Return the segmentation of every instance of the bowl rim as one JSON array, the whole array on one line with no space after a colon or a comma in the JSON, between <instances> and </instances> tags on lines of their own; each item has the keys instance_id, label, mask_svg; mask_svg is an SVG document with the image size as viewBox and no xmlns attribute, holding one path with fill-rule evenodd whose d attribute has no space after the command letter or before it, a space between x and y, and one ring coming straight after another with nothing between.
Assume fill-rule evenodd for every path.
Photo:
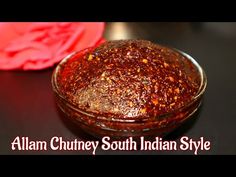
<instances>
[{"instance_id":1,"label":"bowl rim","mask_svg":"<svg viewBox=\"0 0 236 177\"><path fill-rule=\"evenodd\" d=\"M135 123L136 121L141 122L150 121L150 118L144 117L139 118L135 117L126 117L125 119L121 118L117 118L113 116L110 116L110 118L102 116L99 114L91 112L88 112L78 107L78 105L67 99L61 94L60 93L57 81L57 77L59 72L62 67L62 65L72 58L78 54L83 54L86 52L91 51L94 47L90 47L85 49L78 51L73 52L62 59L61 61L56 67L53 72L51 80L52 87L55 94L60 97L63 101L67 103L66 106L70 107L70 108L79 113L90 117L99 120L103 120L115 122L120 122ZM158 115L153 119L158 120L163 120L163 118L168 117L168 116L185 109L192 105L193 104L198 100L201 98L205 91L207 86L207 79L206 74L202 67L200 65L193 57L186 53L178 49L170 47L168 47L168 48L176 51L184 56L189 60L191 61L198 71L201 80L198 92L195 95L192 99L181 107L179 108L163 114Z\"/></svg>"}]
</instances>

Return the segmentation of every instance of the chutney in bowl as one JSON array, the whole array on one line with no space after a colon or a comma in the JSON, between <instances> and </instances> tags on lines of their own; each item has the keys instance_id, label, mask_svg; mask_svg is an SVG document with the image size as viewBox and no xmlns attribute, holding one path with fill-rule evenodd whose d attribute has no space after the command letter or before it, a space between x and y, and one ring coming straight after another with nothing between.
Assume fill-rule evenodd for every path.
<instances>
[{"instance_id":1,"label":"chutney in bowl","mask_svg":"<svg viewBox=\"0 0 236 177\"><path fill-rule=\"evenodd\" d=\"M153 43L145 40L115 40L106 42L97 47L87 49L73 53L62 60L53 72L52 81L53 90L59 107L67 116L71 120L88 133L96 137L110 136L115 139L130 137L149 136L157 136L162 137L171 132L181 125L197 110L199 106L206 87L207 81L205 73L201 66L190 56L179 50Z\"/></svg>"}]
</instances>

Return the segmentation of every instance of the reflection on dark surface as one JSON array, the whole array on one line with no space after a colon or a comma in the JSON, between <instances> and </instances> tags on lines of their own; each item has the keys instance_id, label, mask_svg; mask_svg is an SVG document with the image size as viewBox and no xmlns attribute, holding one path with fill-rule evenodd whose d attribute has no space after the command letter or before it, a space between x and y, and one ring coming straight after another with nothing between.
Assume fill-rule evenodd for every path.
<instances>
[{"instance_id":1,"label":"reflection on dark surface","mask_svg":"<svg viewBox=\"0 0 236 177\"><path fill-rule=\"evenodd\" d=\"M167 135L164 139L169 141L172 140L176 140L185 135L194 125L200 116L201 112L201 108L203 105L203 103L202 103L196 112L187 120L179 127L174 131ZM81 129L80 129L78 125L68 118L55 103L55 105L57 109L58 115L67 128L76 136L81 139L87 141L93 141L100 140L88 134Z\"/></svg>"},{"instance_id":2,"label":"reflection on dark surface","mask_svg":"<svg viewBox=\"0 0 236 177\"><path fill-rule=\"evenodd\" d=\"M110 40L119 39L128 39L133 38L150 40L155 41L158 39L166 38L166 39L170 38L175 39L188 32L192 30L192 25L189 23L171 23L165 22L159 23L161 22L152 23L148 23L144 22L140 23L134 22L130 22L132 23L115 23L107 24L106 32L105 34L105 38ZM170 30L174 28L176 30Z\"/></svg>"},{"instance_id":3,"label":"reflection on dark surface","mask_svg":"<svg viewBox=\"0 0 236 177\"><path fill-rule=\"evenodd\" d=\"M205 29L210 31L220 36L231 37L235 38L236 36L236 23L222 22L213 22L209 23L204 23L204 25L202 25Z\"/></svg>"},{"instance_id":4,"label":"reflection on dark surface","mask_svg":"<svg viewBox=\"0 0 236 177\"><path fill-rule=\"evenodd\" d=\"M208 33L211 35L216 35L234 38L236 38L236 23L218 22L212 22L208 23L202 22L191 22L193 23L185 22L155 22L151 23L143 22L133 22L129 23L121 22L117 22L113 23L107 23L105 34L105 38L110 40L119 39L131 39L129 38L145 39L158 42L160 41L165 43L169 41L174 42L173 40L178 40L185 36L193 35L194 38L194 34L204 34Z\"/></svg>"},{"instance_id":5,"label":"reflection on dark surface","mask_svg":"<svg viewBox=\"0 0 236 177\"><path fill-rule=\"evenodd\" d=\"M111 24L107 24L106 31L109 31L105 33L105 38L111 40L128 39L133 38L132 32L130 27L131 26L124 22L118 22Z\"/></svg>"},{"instance_id":6,"label":"reflection on dark surface","mask_svg":"<svg viewBox=\"0 0 236 177\"><path fill-rule=\"evenodd\" d=\"M78 125L70 120L55 103L55 105L57 109L58 115L61 121L65 124L66 128L68 128L68 130L72 132L75 136L84 141L95 141L99 140L94 137L88 134L81 129L80 129Z\"/></svg>"},{"instance_id":7,"label":"reflection on dark surface","mask_svg":"<svg viewBox=\"0 0 236 177\"><path fill-rule=\"evenodd\" d=\"M164 139L169 141L176 140L187 134L189 130L194 127L194 125L199 118L201 113L201 107L204 105L201 105L195 113L189 118L179 127L175 130L166 136Z\"/></svg>"},{"instance_id":8,"label":"reflection on dark surface","mask_svg":"<svg viewBox=\"0 0 236 177\"><path fill-rule=\"evenodd\" d=\"M49 69L44 71L25 72L21 71L1 71L0 76L1 84L0 91L1 97L1 101L2 105L1 106L0 111L4 111L6 109L11 109L10 114L18 113L18 116L14 116L10 117L11 119L16 118L20 118L20 115L23 114L27 115L27 112L30 112L34 110L40 111L42 115L44 107L48 107L52 105L50 103L50 99L51 93L49 92L50 86L50 82L51 72ZM22 121L26 120L30 117L24 117Z\"/></svg>"}]
</instances>

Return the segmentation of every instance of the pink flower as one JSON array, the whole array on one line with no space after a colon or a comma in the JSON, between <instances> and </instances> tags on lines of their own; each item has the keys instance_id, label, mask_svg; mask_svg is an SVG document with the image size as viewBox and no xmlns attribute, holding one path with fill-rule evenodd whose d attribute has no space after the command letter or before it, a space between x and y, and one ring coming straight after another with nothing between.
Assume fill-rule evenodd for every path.
<instances>
[{"instance_id":1,"label":"pink flower","mask_svg":"<svg viewBox=\"0 0 236 177\"><path fill-rule=\"evenodd\" d=\"M102 37L104 29L105 23L101 22L29 22L23 23L19 22L9 23L2 22L0 25L0 37L1 41L0 46L0 70L37 70L47 68L52 66L57 63L67 55L72 52L81 50L90 47L97 45L104 41Z\"/></svg>"}]
</instances>

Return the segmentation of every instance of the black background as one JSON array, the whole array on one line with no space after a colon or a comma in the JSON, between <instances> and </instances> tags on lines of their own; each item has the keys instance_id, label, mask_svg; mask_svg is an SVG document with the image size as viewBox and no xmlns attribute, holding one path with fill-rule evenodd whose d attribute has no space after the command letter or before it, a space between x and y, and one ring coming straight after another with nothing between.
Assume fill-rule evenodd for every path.
<instances>
[{"instance_id":1,"label":"black background","mask_svg":"<svg viewBox=\"0 0 236 177\"><path fill-rule=\"evenodd\" d=\"M199 62L206 72L208 80L208 85L205 94L203 104L193 120L183 127L169 135L169 139L177 140L182 136L187 136L196 140L202 137L211 142L211 151L201 151L200 154L236 154L236 132L235 128L236 122L236 71L235 67L236 63L236 23L169 23L107 23L106 30L104 34L106 39L132 38L146 39L158 43L174 47L179 49L189 54ZM63 117L58 111L53 98L52 90L50 81L53 68L41 71L0 71L0 154L91 154L91 152L83 151L75 151L71 152L61 151L25 151L23 152L11 150L11 143L16 136L27 136L32 140L46 140L48 143L53 136L61 136L65 139L70 140L78 139L89 140L95 140L78 130ZM106 152L99 149L96 154L193 154L193 151L187 152L182 151L170 152L157 152L151 151L141 152L116 152L112 151Z\"/></svg>"}]
</instances>

